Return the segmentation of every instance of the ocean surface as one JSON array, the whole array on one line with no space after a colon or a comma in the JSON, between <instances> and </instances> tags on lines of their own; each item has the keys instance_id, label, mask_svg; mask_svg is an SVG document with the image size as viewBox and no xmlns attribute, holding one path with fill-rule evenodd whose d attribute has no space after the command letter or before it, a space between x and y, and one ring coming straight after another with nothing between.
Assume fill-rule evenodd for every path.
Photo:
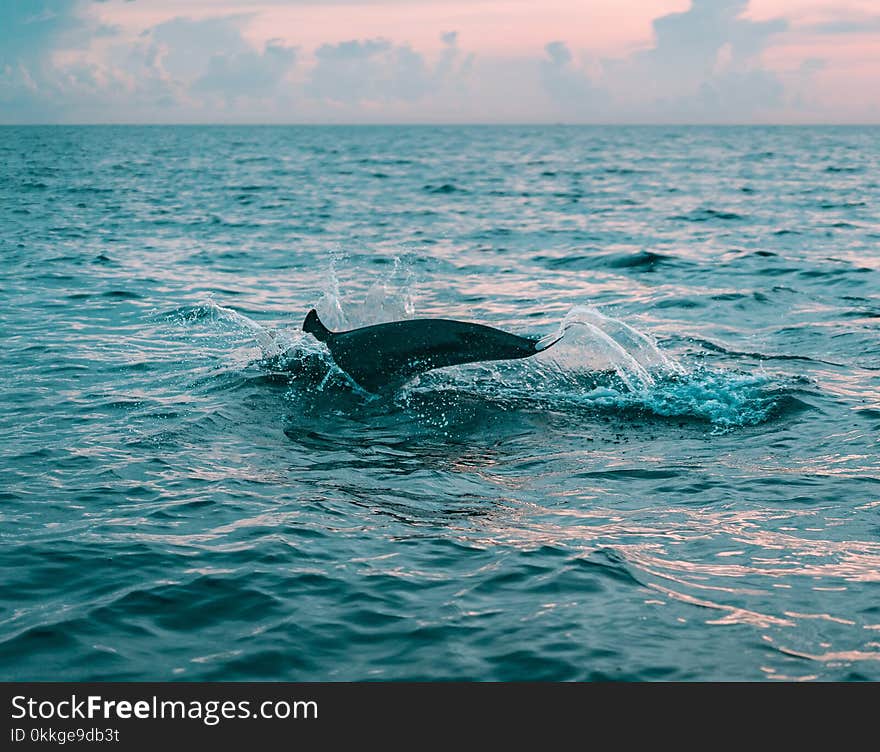
<instances>
[{"instance_id":1,"label":"ocean surface","mask_svg":"<svg viewBox=\"0 0 880 752\"><path fill-rule=\"evenodd\" d=\"M0 127L0 383L0 679L15 680L880 680L880 127L578 127ZM563 333L558 345L533 358L432 371L390 395L373 396L355 387L300 325L312 305L332 329L423 316L465 319L536 337Z\"/></svg>"}]
</instances>

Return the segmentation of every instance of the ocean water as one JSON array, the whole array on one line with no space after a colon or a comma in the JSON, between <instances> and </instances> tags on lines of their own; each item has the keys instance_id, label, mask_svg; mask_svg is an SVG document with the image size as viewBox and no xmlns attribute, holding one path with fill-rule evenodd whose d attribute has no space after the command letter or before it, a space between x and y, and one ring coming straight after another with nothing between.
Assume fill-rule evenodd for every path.
<instances>
[{"instance_id":1,"label":"ocean water","mask_svg":"<svg viewBox=\"0 0 880 752\"><path fill-rule=\"evenodd\" d=\"M8 127L0 129L0 319L3 366L0 376L0 679L91 680L835 680L880 679L880 134L878 128L557 127ZM565 332L559 344L531 360L479 364L428 373L392 395L372 396L352 386L319 343L298 330L313 305L334 329L418 316L457 317L539 337Z\"/></svg>"}]
</instances>

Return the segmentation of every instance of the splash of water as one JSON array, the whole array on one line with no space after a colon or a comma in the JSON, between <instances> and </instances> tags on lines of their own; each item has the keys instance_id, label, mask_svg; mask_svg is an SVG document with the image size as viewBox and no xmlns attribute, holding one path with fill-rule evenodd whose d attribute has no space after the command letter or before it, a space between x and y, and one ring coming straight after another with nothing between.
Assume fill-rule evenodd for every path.
<instances>
[{"instance_id":1,"label":"splash of water","mask_svg":"<svg viewBox=\"0 0 880 752\"><path fill-rule=\"evenodd\" d=\"M347 260L343 254L337 253L330 256L324 288L316 305L323 321L331 329L348 329L378 323L412 318L415 314L415 275L410 261L396 256L390 273L377 278L360 298L354 286L346 287L340 282L339 269Z\"/></svg>"},{"instance_id":2,"label":"splash of water","mask_svg":"<svg viewBox=\"0 0 880 752\"><path fill-rule=\"evenodd\" d=\"M632 412L646 415L710 422L716 432L765 422L778 407L779 401L773 380L766 373L748 374L702 368L687 368L670 354L663 351L651 336L618 319L608 316L590 306L576 306L569 311L555 331L540 340L539 345L557 344L531 361L477 365L452 371L435 381L430 375L415 386L416 391L442 388L476 390L505 405L519 404L557 410L592 410L618 414Z\"/></svg>"},{"instance_id":3,"label":"splash of water","mask_svg":"<svg viewBox=\"0 0 880 752\"><path fill-rule=\"evenodd\" d=\"M199 322L222 326L226 331L231 331L234 336L244 336L252 339L259 348L264 358L276 357L298 343L301 337L297 337L295 332L270 328L233 309L220 305L210 296L196 305L179 308L167 316L182 325L190 325Z\"/></svg>"},{"instance_id":4,"label":"splash of water","mask_svg":"<svg viewBox=\"0 0 880 752\"><path fill-rule=\"evenodd\" d=\"M322 320L329 329L343 329L349 327L349 320L342 306L342 297L337 270L337 264L342 258L340 254L334 252L330 258L323 291L315 307L319 310Z\"/></svg>"},{"instance_id":5,"label":"splash of water","mask_svg":"<svg viewBox=\"0 0 880 752\"><path fill-rule=\"evenodd\" d=\"M654 339L620 320L603 314L594 307L580 305L571 309L554 332L539 340L539 346L546 346L559 339L558 344L549 353L550 358L570 370L613 370L631 393L655 387L657 376L686 372L684 368L669 355L661 350Z\"/></svg>"},{"instance_id":6,"label":"splash of water","mask_svg":"<svg viewBox=\"0 0 880 752\"><path fill-rule=\"evenodd\" d=\"M553 409L586 409L617 413L636 412L650 415L708 421L719 431L766 421L779 403L768 374L746 374L702 368L689 370L645 333L588 305L572 307L555 331L540 340L543 345L558 340L554 347L532 360L473 365L448 369L420 377L406 388L410 394L462 389L504 405L525 404ZM292 381L305 374L309 376L292 387L320 392L335 389L362 392L333 362L324 346L295 328L272 329L210 298L194 308L182 309L184 321L203 320L229 328L238 336L250 337L260 349L263 367L290 372ZM344 326L410 317L414 314L412 275L402 264L396 264L390 276L373 284L360 305L342 294L332 263L321 307Z\"/></svg>"},{"instance_id":7,"label":"splash of water","mask_svg":"<svg viewBox=\"0 0 880 752\"><path fill-rule=\"evenodd\" d=\"M740 374L700 368L685 374L668 374L657 379L651 388L628 392L622 392L608 387L595 389L580 396L581 402L590 406L614 411L633 410L661 417L705 420L721 431L737 427L760 424L767 420L779 404L771 392L772 382L765 374Z\"/></svg>"}]
</instances>

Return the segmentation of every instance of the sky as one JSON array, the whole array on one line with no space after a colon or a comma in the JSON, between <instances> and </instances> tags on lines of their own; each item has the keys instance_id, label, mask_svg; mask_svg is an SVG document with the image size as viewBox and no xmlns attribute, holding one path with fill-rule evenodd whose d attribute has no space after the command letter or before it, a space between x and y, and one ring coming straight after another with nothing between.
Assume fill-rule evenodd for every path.
<instances>
[{"instance_id":1,"label":"sky","mask_svg":"<svg viewBox=\"0 0 880 752\"><path fill-rule=\"evenodd\" d=\"M880 0L1 0L0 5L0 123L880 123Z\"/></svg>"}]
</instances>

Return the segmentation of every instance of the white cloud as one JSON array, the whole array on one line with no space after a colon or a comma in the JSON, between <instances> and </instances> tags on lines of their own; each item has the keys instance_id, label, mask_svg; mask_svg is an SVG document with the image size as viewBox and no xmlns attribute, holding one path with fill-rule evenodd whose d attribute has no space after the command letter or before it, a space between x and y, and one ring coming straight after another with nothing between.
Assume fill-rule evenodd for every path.
<instances>
[{"instance_id":1,"label":"white cloud","mask_svg":"<svg viewBox=\"0 0 880 752\"><path fill-rule=\"evenodd\" d=\"M767 66L764 53L780 38L793 33L784 19L756 21L744 16L749 0L693 0L689 9L654 19L652 45L615 59L599 59L589 51L574 51L566 40L547 41L542 54L501 57L479 54L479 40L468 40L454 31L436 31L442 45L430 53L389 37L354 39L299 50L289 40L256 41L251 35L256 13L164 18L136 31L100 23L85 0L39 0L0 6L0 121L286 122L474 122L556 122L740 122L784 120L807 111L814 119L822 116L821 100L809 91L827 63L813 54L783 72ZM823 34L850 34L856 17L842 13L823 22Z\"/></svg>"},{"instance_id":2,"label":"white cloud","mask_svg":"<svg viewBox=\"0 0 880 752\"><path fill-rule=\"evenodd\" d=\"M606 90L594 84L586 68L575 63L574 58L567 45L559 40L547 44L545 48L548 57L540 62L542 83L556 107L557 114L562 117L572 117L576 119L602 119L606 118L610 97Z\"/></svg>"}]
</instances>

